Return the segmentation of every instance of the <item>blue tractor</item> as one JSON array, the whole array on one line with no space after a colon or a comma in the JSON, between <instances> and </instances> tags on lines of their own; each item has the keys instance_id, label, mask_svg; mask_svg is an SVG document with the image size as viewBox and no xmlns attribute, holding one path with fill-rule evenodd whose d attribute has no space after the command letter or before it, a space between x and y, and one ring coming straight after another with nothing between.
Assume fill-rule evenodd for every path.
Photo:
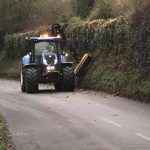
<instances>
[{"instance_id":1,"label":"blue tractor","mask_svg":"<svg viewBox=\"0 0 150 150\"><path fill-rule=\"evenodd\" d=\"M73 62L68 62L67 59L67 53L65 53L64 49L64 45L66 45L66 39L63 31L60 26L56 24L56 25L52 26L52 28L51 35L47 34L44 34L39 37L26 37L26 46L28 50L28 53L22 58L21 75L21 88L22 92L33 93L39 92L38 91L38 89L39 83L54 83L54 84L56 91L74 91L75 87L75 75L73 66ZM75 69L77 70L81 70L82 66L81 64L87 64L82 62L83 63L79 63L80 65ZM85 57L84 60L85 62Z\"/></svg>"}]
</instances>

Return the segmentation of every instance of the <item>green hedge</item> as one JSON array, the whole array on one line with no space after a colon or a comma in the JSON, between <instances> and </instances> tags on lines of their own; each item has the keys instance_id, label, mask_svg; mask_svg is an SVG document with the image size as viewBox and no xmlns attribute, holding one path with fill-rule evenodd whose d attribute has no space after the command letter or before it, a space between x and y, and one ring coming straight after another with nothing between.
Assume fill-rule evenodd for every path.
<instances>
[{"instance_id":1,"label":"green hedge","mask_svg":"<svg viewBox=\"0 0 150 150\"><path fill-rule=\"evenodd\" d=\"M139 63L139 67L144 70L150 72L150 15L149 15L150 13L149 6L147 11L146 9L141 16L139 20L136 24L136 26L132 26L136 28L132 30L134 31L132 32L134 32L132 40L134 44L133 43L133 48L135 52L135 58L138 65Z\"/></svg>"},{"instance_id":2,"label":"green hedge","mask_svg":"<svg viewBox=\"0 0 150 150\"><path fill-rule=\"evenodd\" d=\"M138 98L142 100L150 100L150 76L149 72L150 62L150 55L149 40L150 36L149 29L150 25L147 19L143 19L141 23L138 28L134 28L131 17L132 16L124 17L123 16L118 18L106 20L85 21L81 21L77 23L71 24L67 27L67 33L69 37L73 39L75 43L73 48L78 49L78 53L84 53L87 51L93 53L93 60L90 66L87 74L82 81L81 87L85 88L98 90L102 90L122 95L124 96Z\"/></svg>"},{"instance_id":3,"label":"green hedge","mask_svg":"<svg viewBox=\"0 0 150 150\"><path fill-rule=\"evenodd\" d=\"M147 18L145 15L146 19L143 19L141 23L137 29L132 28L132 24L131 19L123 17L115 18L116 19L102 20L97 20L89 22L87 21L81 21L78 23L70 24L67 28L67 33L69 37L73 39L76 44L74 44L75 48L80 50L81 51L90 51L94 52L95 49L99 49L99 51L103 52L104 50L106 55L109 55L112 51L117 55L124 52L128 53L129 60L133 60L131 65L135 64L139 66L142 66L143 70L148 71L149 73L150 61L150 32L149 34L150 28L150 24L149 20L147 20L148 16Z\"/></svg>"},{"instance_id":4,"label":"green hedge","mask_svg":"<svg viewBox=\"0 0 150 150\"><path fill-rule=\"evenodd\" d=\"M34 36L38 36L41 34L39 33L45 32L49 29L51 28L47 26L43 26L43 27L38 28L33 31L30 32L18 33L11 35L6 35L5 38L5 45L4 49L7 53L9 59L20 58L22 57L25 52L25 38L27 35Z\"/></svg>"},{"instance_id":5,"label":"green hedge","mask_svg":"<svg viewBox=\"0 0 150 150\"><path fill-rule=\"evenodd\" d=\"M117 45L125 42L126 39L127 41L129 37L127 32L129 28L128 24L124 18L114 18L116 19L104 20L97 20L89 22L84 22L80 21L79 23L72 24L68 26L67 30L66 30L69 37L73 38L77 44L76 45L77 48L87 50L94 50L98 48L101 49L111 49Z\"/></svg>"}]
</instances>

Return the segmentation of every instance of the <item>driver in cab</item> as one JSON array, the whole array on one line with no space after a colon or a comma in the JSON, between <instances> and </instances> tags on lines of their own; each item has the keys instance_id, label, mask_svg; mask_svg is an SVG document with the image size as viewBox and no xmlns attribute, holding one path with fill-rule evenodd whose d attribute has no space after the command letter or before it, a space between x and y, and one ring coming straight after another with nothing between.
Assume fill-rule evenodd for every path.
<instances>
[{"instance_id":1,"label":"driver in cab","mask_svg":"<svg viewBox=\"0 0 150 150\"><path fill-rule=\"evenodd\" d=\"M46 65L50 65L48 64L54 65L57 59L57 56L54 52L54 47L52 45L49 45L45 47L47 48L43 51L42 55L43 59L43 63Z\"/></svg>"}]
</instances>

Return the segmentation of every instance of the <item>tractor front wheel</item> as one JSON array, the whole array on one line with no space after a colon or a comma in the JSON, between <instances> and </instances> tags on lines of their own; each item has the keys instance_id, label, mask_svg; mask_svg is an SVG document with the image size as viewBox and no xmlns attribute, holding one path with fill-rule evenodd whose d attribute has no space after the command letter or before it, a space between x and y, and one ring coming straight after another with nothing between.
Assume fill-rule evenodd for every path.
<instances>
[{"instance_id":1,"label":"tractor front wheel","mask_svg":"<svg viewBox=\"0 0 150 150\"><path fill-rule=\"evenodd\" d=\"M39 77L38 70L35 68L29 68L25 70L25 76L26 90L27 93L37 93L38 91L38 81Z\"/></svg>"},{"instance_id":2,"label":"tractor front wheel","mask_svg":"<svg viewBox=\"0 0 150 150\"><path fill-rule=\"evenodd\" d=\"M57 91L62 91L63 90L62 85L62 80L60 79L54 83L55 89Z\"/></svg>"},{"instance_id":3,"label":"tractor front wheel","mask_svg":"<svg viewBox=\"0 0 150 150\"><path fill-rule=\"evenodd\" d=\"M73 68L69 66L65 66L62 71L63 76L62 83L63 91L71 91L69 92L74 91L75 87L75 81L74 72Z\"/></svg>"}]
</instances>

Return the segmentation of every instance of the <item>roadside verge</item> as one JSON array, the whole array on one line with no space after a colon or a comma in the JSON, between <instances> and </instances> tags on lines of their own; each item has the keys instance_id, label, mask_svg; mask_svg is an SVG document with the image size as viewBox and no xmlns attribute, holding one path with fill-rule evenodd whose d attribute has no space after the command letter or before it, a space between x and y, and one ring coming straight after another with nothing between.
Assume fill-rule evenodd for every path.
<instances>
[{"instance_id":1,"label":"roadside verge","mask_svg":"<svg viewBox=\"0 0 150 150\"><path fill-rule=\"evenodd\" d=\"M6 122L3 116L0 114L0 150L14 150L14 149L11 142L11 137L9 133L9 130L8 130Z\"/></svg>"}]
</instances>

